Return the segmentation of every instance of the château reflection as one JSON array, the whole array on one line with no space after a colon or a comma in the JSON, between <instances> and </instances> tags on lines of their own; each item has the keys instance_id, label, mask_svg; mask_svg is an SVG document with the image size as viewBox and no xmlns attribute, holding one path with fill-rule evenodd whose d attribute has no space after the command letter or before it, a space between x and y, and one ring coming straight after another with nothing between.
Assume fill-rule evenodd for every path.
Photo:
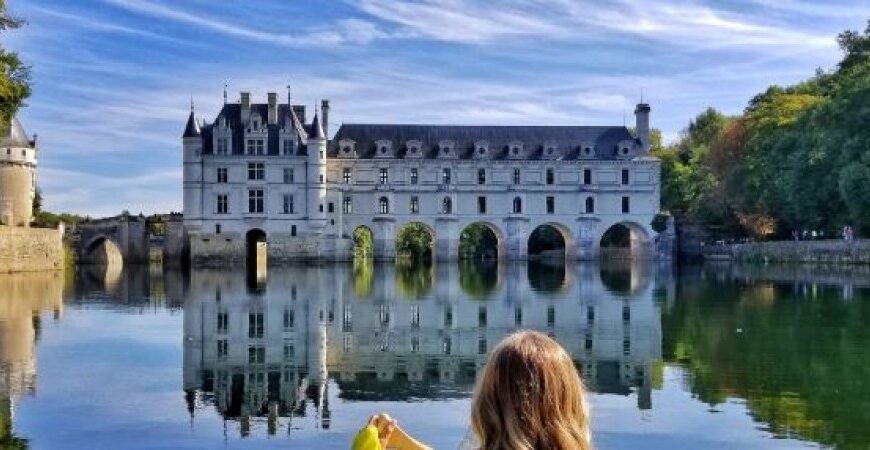
<instances>
[{"instance_id":1,"label":"ch\u00e2teau reflection","mask_svg":"<svg viewBox=\"0 0 870 450\"><path fill-rule=\"evenodd\" d=\"M34 273L0 274L0 448L19 448L25 445L27 441L14 434L13 421L16 402L23 397L35 394L37 373L36 346L40 334L43 312L51 312L56 320L63 313L63 272L41 272Z\"/></svg>"},{"instance_id":2,"label":"ch\u00e2teau reflection","mask_svg":"<svg viewBox=\"0 0 870 450\"><path fill-rule=\"evenodd\" d=\"M661 380L661 323L652 274L631 267L567 266L557 267L514 264L404 266L368 264L270 268L267 279L254 289L241 271L192 270L184 304L184 386L191 414L202 408L215 408L226 418L240 420L242 434L249 433L251 418L266 418L269 432L275 432L284 418L311 416L318 427L330 427L330 388L338 398L349 400L407 400L468 397L488 351L507 334L519 329L537 329L552 335L571 353L587 384L596 392L636 396L637 408L650 409L654 380ZM621 275L633 288L628 296L607 284L613 272L627 272Z\"/></svg>"}]
</instances>

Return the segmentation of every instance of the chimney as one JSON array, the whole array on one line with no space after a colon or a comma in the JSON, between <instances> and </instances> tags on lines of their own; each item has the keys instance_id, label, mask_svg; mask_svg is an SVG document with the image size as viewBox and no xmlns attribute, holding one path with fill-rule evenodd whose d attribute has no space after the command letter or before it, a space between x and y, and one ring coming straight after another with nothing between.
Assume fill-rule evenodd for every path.
<instances>
[{"instance_id":1,"label":"chimney","mask_svg":"<svg viewBox=\"0 0 870 450\"><path fill-rule=\"evenodd\" d=\"M277 93L271 92L267 94L268 98L268 124L272 125L277 123Z\"/></svg>"},{"instance_id":2,"label":"chimney","mask_svg":"<svg viewBox=\"0 0 870 450\"><path fill-rule=\"evenodd\" d=\"M250 99L250 92L240 92L241 100L241 116L240 118L243 126L247 126L250 119L251 108Z\"/></svg>"},{"instance_id":3,"label":"chimney","mask_svg":"<svg viewBox=\"0 0 870 450\"><path fill-rule=\"evenodd\" d=\"M642 145L643 152L649 152L650 148L649 125L649 116L651 109L649 105L645 103L638 103L635 110L636 122L636 134Z\"/></svg>"},{"instance_id":4,"label":"chimney","mask_svg":"<svg viewBox=\"0 0 870 450\"><path fill-rule=\"evenodd\" d=\"M320 117L323 130L327 138L329 137L329 108L330 108L329 104L329 100L325 99L321 101L321 112Z\"/></svg>"}]
</instances>

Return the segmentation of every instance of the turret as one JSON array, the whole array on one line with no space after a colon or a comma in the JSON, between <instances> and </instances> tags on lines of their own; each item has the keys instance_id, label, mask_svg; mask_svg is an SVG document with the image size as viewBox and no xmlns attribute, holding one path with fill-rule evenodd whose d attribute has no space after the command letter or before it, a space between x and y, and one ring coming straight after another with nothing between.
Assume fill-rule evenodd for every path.
<instances>
[{"instance_id":1,"label":"turret","mask_svg":"<svg viewBox=\"0 0 870 450\"><path fill-rule=\"evenodd\" d=\"M317 112L315 112L307 142L308 184L307 212L309 219L316 220L310 224L314 227L324 227L326 217L326 154L327 140Z\"/></svg>"},{"instance_id":2,"label":"turret","mask_svg":"<svg viewBox=\"0 0 870 450\"><path fill-rule=\"evenodd\" d=\"M200 128L196 119L193 103L191 100L191 109L182 138L183 148L183 188L184 192L183 203L185 214L185 219L197 220L202 218L202 182L203 178L201 160L201 155L203 146Z\"/></svg>"},{"instance_id":3,"label":"turret","mask_svg":"<svg viewBox=\"0 0 870 450\"><path fill-rule=\"evenodd\" d=\"M638 103L635 110L636 122L636 134L642 145L642 150L644 153L649 152L651 146L649 132L650 132L649 123L649 117L651 109L649 105L645 103Z\"/></svg>"},{"instance_id":4,"label":"turret","mask_svg":"<svg viewBox=\"0 0 870 450\"><path fill-rule=\"evenodd\" d=\"M36 137L32 141L28 137L22 125L14 116L9 123L8 133L0 135L0 222L7 225L18 226L28 226L32 218L32 209L33 199L35 195L37 156ZM0 125L0 129L7 128Z\"/></svg>"}]
</instances>

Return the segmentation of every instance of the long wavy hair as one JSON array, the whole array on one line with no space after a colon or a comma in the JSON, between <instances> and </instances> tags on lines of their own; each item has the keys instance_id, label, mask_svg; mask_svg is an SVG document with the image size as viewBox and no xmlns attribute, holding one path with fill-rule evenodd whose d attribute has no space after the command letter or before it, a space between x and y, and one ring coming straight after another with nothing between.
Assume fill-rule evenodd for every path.
<instances>
[{"instance_id":1,"label":"long wavy hair","mask_svg":"<svg viewBox=\"0 0 870 450\"><path fill-rule=\"evenodd\" d=\"M481 450L592 450L588 410L584 395L583 383L569 355L556 341L541 333L523 330L506 337L491 353L476 387L471 410L472 429L479 440Z\"/></svg>"}]
</instances>

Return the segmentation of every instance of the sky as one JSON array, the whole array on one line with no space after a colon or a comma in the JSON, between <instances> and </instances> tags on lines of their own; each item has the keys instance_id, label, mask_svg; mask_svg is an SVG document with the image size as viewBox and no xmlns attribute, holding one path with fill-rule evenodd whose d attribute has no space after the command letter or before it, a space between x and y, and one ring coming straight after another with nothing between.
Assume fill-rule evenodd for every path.
<instances>
[{"instance_id":1,"label":"sky","mask_svg":"<svg viewBox=\"0 0 870 450\"><path fill-rule=\"evenodd\" d=\"M250 91L255 102L266 103L266 92L278 92L282 100L290 84L295 102L313 107L321 98L331 99L330 136L343 123L418 123L516 125L633 125L633 107L641 98L652 105L651 124L672 142L696 114L711 106L729 114L740 113L750 98L773 84L787 85L811 77L818 68L833 69L841 55L834 39L845 29L863 30L870 15L870 2L863 0L598 1L594 0L240 0L7 0L11 12L28 20L28 26L2 35L2 44L32 66L33 95L19 114L28 132L40 136L39 181L46 209L84 214L94 217L114 215L126 210L135 213L182 211L181 137L192 99L198 116L212 122L222 105L224 84L229 84L229 101L238 101L239 91Z\"/></svg>"}]
</instances>

